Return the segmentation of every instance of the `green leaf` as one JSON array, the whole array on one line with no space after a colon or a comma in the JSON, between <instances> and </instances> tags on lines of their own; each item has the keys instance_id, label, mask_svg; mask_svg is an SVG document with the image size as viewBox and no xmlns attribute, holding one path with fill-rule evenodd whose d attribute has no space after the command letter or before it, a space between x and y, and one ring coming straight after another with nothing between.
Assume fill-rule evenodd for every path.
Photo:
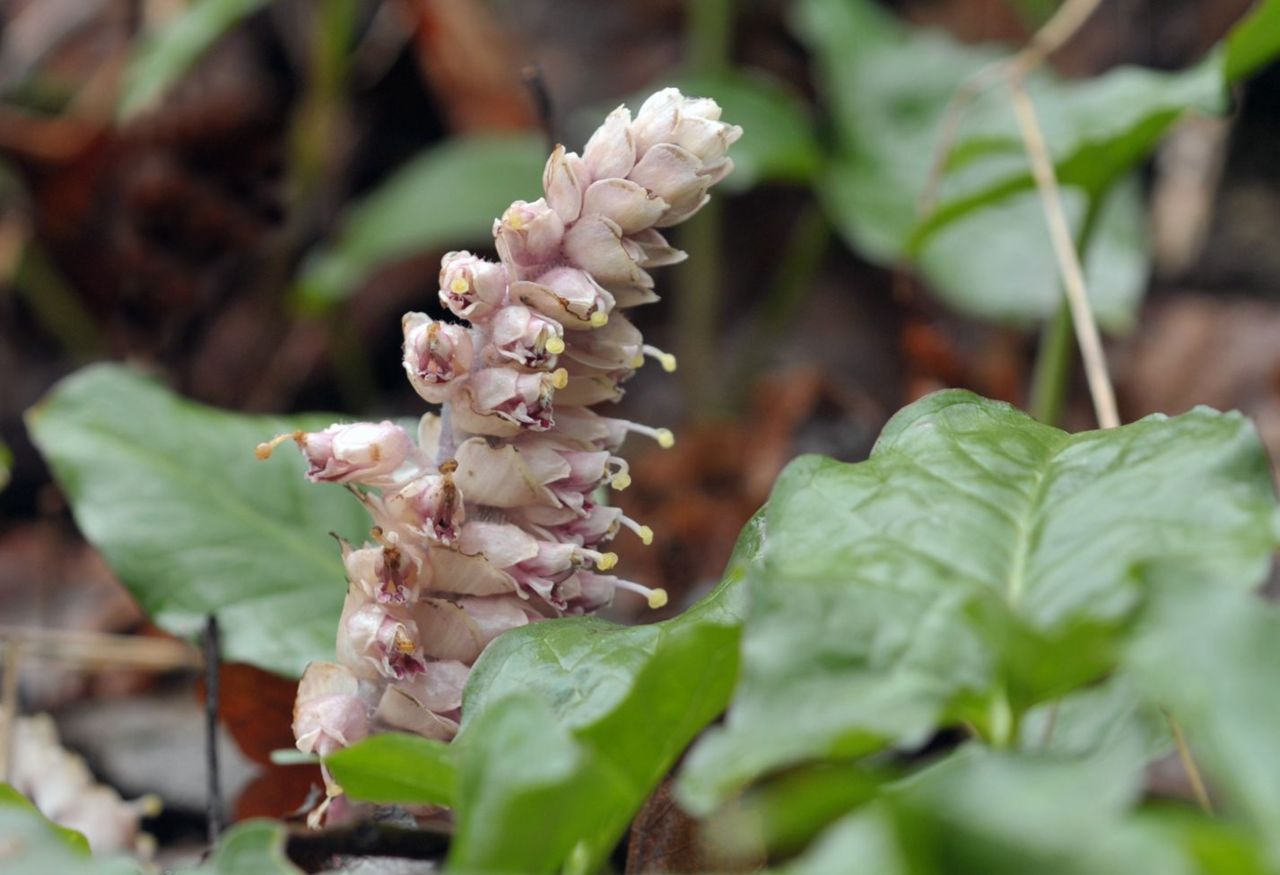
<instances>
[{"instance_id":1,"label":"green leaf","mask_svg":"<svg viewBox=\"0 0 1280 875\"><path fill-rule=\"evenodd\" d=\"M88 842L81 833L55 824L38 811L34 805L7 783L0 783L0 868L8 875L47 875L53 873L72 875L139 875L139 867L130 860L111 857L91 858Z\"/></svg>"},{"instance_id":2,"label":"green leaf","mask_svg":"<svg viewBox=\"0 0 1280 875\"><path fill-rule=\"evenodd\" d=\"M1241 815L1267 842L1274 865L1280 865L1280 702L1276 697L1277 671L1280 666L1280 608L1242 593L1214 591L1195 572L1172 563L1161 563L1150 573L1160 592L1128 659L1142 689L1173 716L1183 727L1193 752L1215 786L1222 790L1232 811Z\"/></svg>"},{"instance_id":3,"label":"green leaf","mask_svg":"<svg viewBox=\"0 0 1280 875\"><path fill-rule=\"evenodd\" d=\"M965 721L996 742L1005 739L1020 711L1108 674L1145 588L1135 569L1160 557L1180 563L1218 586L1245 588L1264 578L1274 545L1275 500L1267 458L1251 425L1241 416L1200 408L1177 418L1154 416L1117 429L1071 435L1036 422L1008 405L950 390L929 396L898 413L885 428L869 460L855 465L803 456L783 471L764 513L768 542L749 579L751 610L744 630L742 677L724 727L708 733L688 758L678 790L693 811L706 813L729 794L766 772L807 760L858 755L891 744L917 746L941 726Z\"/></svg>"},{"instance_id":4,"label":"green leaf","mask_svg":"<svg viewBox=\"0 0 1280 875\"><path fill-rule=\"evenodd\" d=\"M455 793L454 755L450 746L440 742L402 733L387 733L370 737L325 759L325 764L348 795L357 800L386 804L453 805Z\"/></svg>"},{"instance_id":5,"label":"green leaf","mask_svg":"<svg viewBox=\"0 0 1280 875\"><path fill-rule=\"evenodd\" d=\"M121 119L125 120L155 105L169 88L232 27L255 12L267 6L270 0L196 0L162 31L140 40L127 68L118 110Z\"/></svg>"},{"instance_id":6,"label":"green leaf","mask_svg":"<svg viewBox=\"0 0 1280 875\"><path fill-rule=\"evenodd\" d=\"M489 244L493 222L517 196L534 197L539 188L547 151L543 139L533 136L478 136L453 139L421 153L348 210L335 243L311 255L304 264L298 288L302 301L310 305L329 304L349 296L373 270L393 261L424 250L473 243Z\"/></svg>"},{"instance_id":7,"label":"green leaf","mask_svg":"<svg viewBox=\"0 0 1280 875\"><path fill-rule=\"evenodd\" d=\"M609 854L638 808L695 735L725 707L735 678L743 579L763 540L760 521L745 528L721 587L699 604L676 618L648 626L623 627L590 617L535 624L505 633L489 646L476 664L466 690L463 727L459 739L458 830L449 863L467 871L555 872L573 852L596 866Z\"/></svg>"},{"instance_id":8,"label":"green leaf","mask_svg":"<svg viewBox=\"0 0 1280 875\"><path fill-rule=\"evenodd\" d=\"M1258 872L1256 847L1245 837L1197 816L1169 817L1134 807L1141 797L1143 761L1137 748L1116 748L1104 756L1073 757L1056 754L990 751L974 744L884 790L877 801L836 823L801 859L783 871L796 875L840 871L871 875L969 875L1023 875L1030 872L1058 875L1124 875L1137 872L1188 875L1194 872L1237 873ZM831 863L841 859L854 863L832 867Z\"/></svg>"},{"instance_id":9,"label":"green leaf","mask_svg":"<svg viewBox=\"0 0 1280 875\"><path fill-rule=\"evenodd\" d=\"M287 833L285 825L278 821L256 819L239 823L221 837L215 852L207 862L195 868L181 871L190 875L301 875L302 871L288 859L286 852Z\"/></svg>"},{"instance_id":10,"label":"green leaf","mask_svg":"<svg viewBox=\"0 0 1280 875\"><path fill-rule=\"evenodd\" d=\"M1182 72L1160 72L1124 66L1082 83L1058 84L1042 76L1032 80L1030 89L1061 184L1094 195L1101 194L1148 156L1175 121L1188 110L1220 115L1228 110L1227 90L1280 53L1280 0L1263 0L1205 60ZM946 175L944 200L935 213L914 230L906 247L910 253L921 253L933 234L1003 200L1015 192L1032 189L1033 182L1021 153L1021 138L1009 112L996 113L989 110L972 116L957 139L955 155ZM980 154L982 166L976 169L960 159L967 154ZM1004 98L998 91L986 103Z\"/></svg>"},{"instance_id":11,"label":"green leaf","mask_svg":"<svg viewBox=\"0 0 1280 875\"><path fill-rule=\"evenodd\" d=\"M6 444L0 441L0 490L2 490L8 485L11 475L13 463L12 452Z\"/></svg>"},{"instance_id":12,"label":"green leaf","mask_svg":"<svg viewBox=\"0 0 1280 875\"><path fill-rule=\"evenodd\" d=\"M935 145L945 109L960 83L1005 53L990 47L963 46L936 32L911 28L868 0L804 0L796 6L795 27L813 51L819 84L834 121L835 141L827 172L818 189L824 205L848 243L873 260L890 266L913 260L930 287L945 301L965 313L1000 322L1023 323L1052 315L1062 298L1042 207L1029 182L973 205L943 233L914 245L913 232L920 218L920 200L934 161ZM1137 185L1129 183L1108 197L1086 258L1090 295L1100 322L1113 329L1128 328L1145 284L1147 269L1144 222ZM955 193L956 177L972 188L997 187L1009 166L1025 176L1026 162L1005 91L996 88L980 96L965 115L960 140L948 171L939 220ZM1075 118L1060 101L1042 112L1051 146L1065 136L1078 136ZM1081 192L1067 190L1068 211L1078 233L1088 200ZM1030 79L1037 98L1063 93L1067 88L1043 75Z\"/></svg>"},{"instance_id":13,"label":"green leaf","mask_svg":"<svg viewBox=\"0 0 1280 875\"><path fill-rule=\"evenodd\" d=\"M201 627L208 612L217 613L223 630L223 656L296 677L309 660L332 658L334 635L346 587L340 553L328 532L358 540L369 524L361 505L339 487L313 485L303 478L304 463L296 453L282 451L265 463L254 458L255 444L280 432L321 429L330 419L318 416L283 418L232 414L195 404L120 366L99 364L63 380L26 416L30 433L69 500L79 526L154 621L174 634L189 635Z\"/></svg>"},{"instance_id":14,"label":"green leaf","mask_svg":"<svg viewBox=\"0 0 1280 875\"><path fill-rule=\"evenodd\" d=\"M762 71L739 68L718 76L689 76L678 79L678 86L688 95L713 98L722 106L724 120L742 127L745 134L732 150L735 169L722 184L728 191L743 191L763 182L809 183L816 177L821 161L821 156L807 108L798 96ZM633 111L639 108L639 102L632 102Z\"/></svg>"}]
</instances>

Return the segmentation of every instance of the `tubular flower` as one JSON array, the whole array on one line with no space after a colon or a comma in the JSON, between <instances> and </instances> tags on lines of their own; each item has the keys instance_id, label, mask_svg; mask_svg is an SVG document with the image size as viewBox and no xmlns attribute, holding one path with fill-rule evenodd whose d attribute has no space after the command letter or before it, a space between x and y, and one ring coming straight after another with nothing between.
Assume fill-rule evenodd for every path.
<instances>
[{"instance_id":1,"label":"tubular flower","mask_svg":"<svg viewBox=\"0 0 1280 875\"><path fill-rule=\"evenodd\" d=\"M657 300L650 270L684 260L658 230L682 222L707 202L709 189L733 168L727 151L743 132L721 120L716 102L665 89L648 99L634 117L622 106L610 114L579 155L557 146L543 173L544 198L514 202L492 226L499 262L489 262L468 252L449 252L441 262L439 300L461 322L439 322L419 312L404 316L403 367L420 397L443 408L420 419L416 443L394 422L336 425L317 433L289 433L258 447L260 458L290 438L303 450L311 480L348 484L368 508L374 523L369 544L341 545L350 584L338 634L336 663L312 664L300 687L294 726L300 748L325 754L376 731L398 729L447 740L457 731L463 686L471 666L493 637L511 628L558 616L593 612L610 603L618 589L640 595L655 609L666 603L666 593L609 574L618 558L603 547L620 533L650 543L652 531L600 501L600 488L625 489L630 482L627 463L615 455L628 434L642 434L669 448L674 439L670 431L599 415L590 407L622 397L622 384L649 358L674 371L675 358L648 344L622 310Z\"/></svg>"}]
</instances>

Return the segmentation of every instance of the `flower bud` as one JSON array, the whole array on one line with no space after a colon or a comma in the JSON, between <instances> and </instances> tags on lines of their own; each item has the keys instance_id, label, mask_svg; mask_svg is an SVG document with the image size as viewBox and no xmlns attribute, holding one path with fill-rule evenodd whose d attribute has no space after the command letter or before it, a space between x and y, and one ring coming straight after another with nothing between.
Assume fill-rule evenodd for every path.
<instances>
[{"instance_id":1,"label":"flower bud","mask_svg":"<svg viewBox=\"0 0 1280 875\"><path fill-rule=\"evenodd\" d=\"M374 485L390 482L390 477L414 452L413 442L402 428L390 421L378 423L335 424L321 432L301 434L295 437L309 465L307 475L312 481L341 483L356 482Z\"/></svg>"},{"instance_id":2,"label":"flower bud","mask_svg":"<svg viewBox=\"0 0 1280 875\"><path fill-rule=\"evenodd\" d=\"M348 669L338 664L323 662L313 662L308 664L299 683L293 714L293 730L299 751L325 756L362 739L368 734L368 704L359 696L360 682Z\"/></svg>"},{"instance_id":3,"label":"flower bud","mask_svg":"<svg viewBox=\"0 0 1280 875\"><path fill-rule=\"evenodd\" d=\"M511 296L547 317L558 322L568 329L581 330L601 327L606 324L614 304L613 296L585 271L571 267L558 267L545 272L534 281L522 281L511 284ZM575 229L587 219L583 219L574 225Z\"/></svg>"},{"instance_id":4,"label":"flower bud","mask_svg":"<svg viewBox=\"0 0 1280 875\"><path fill-rule=\"evenodd\" d=\"M682 262L687 259L687 253L671 246L659 231L653 229L648 229L629 235L628 240L640 249L640 257L636 260L644 268L668 266Z\"/></svg>"},{"instance_id":5,"label":"flower bud","mask_svg":"<svg viewBox=\"0 0 1280 875\"><path fill-rule=\"evenodd\" d=\"M645 100L636 115L631 128L635 143L637 159L641 159L651 147L659 143L669 141L674 133L685 98L677 88L667 88L655 93Z\"/></svg>"},{"instance_id":6,"label":"flower bud","mask_svg":"<svg viewBox=\"0 0 1280 875\"><path fill-rule=\"evenodd\" d=\"M608 323L599 329L574 335L573 342L565 351L565 358L590 368L597 368L605 370L632 367L643 354L643 337L637 328L624 316L614 313Z\"/></svg>"},{"instance_id":7,"label":"flower bud","mask_svg":"<svg viewBox=\"0 0 1280 875\"><path fill-rule=\"evenodd\" d=\"M523 201L515 201L494 225L495 243L503 262L514 267L522 274L555 259L558 255L565 230L563 222L557 212L550 207L544 198L531 203Z\"/></svg>"},{"instance_id":8,"label":"flower bud","mask_svg":"<svg viewBox=\"0 0 1280 875\"><path fill-rule=\"evenodd\" d=\"M557 384L562 385L567 376L562 370L554 373L524 373L507 368L493 367L474 372L465 391L451 403L451 410L459 427L476 434L488 434L501 437L513 436L523 430L544 431L553 427L552 400Z\"/></svg>"},{"instance_id":9,"label":"flower bud","mask_svg":"<svg viewBox=\"0 0 1280 875\"><path fill-rule=\"evenodd\" d=\"M557 391L556 399L558 403L576 406L591 406L602 403L620 401L624 396L626 391L622 384L633 375L634 371L630 369L620 369L608 371L578 367L571 369L565 386Z\"/></svg>"},{"instance_id":10,"label":"flower bud","mask_svg":"<svg viewBox=\"0 0 1280 875\"><path fill-rule=\"evenodd\" d=\"M582 210L584 192L590 181L583 159L575 153L565 151L564 147L558 145L553 152L544 169L543 186L547 203L557 214L563 223L567 225L578 218Z\"/></svg>"},{"instance_id":11,"label":"flower bud","mask_svg":"<svg viewBox=\"0 0 1280 875\"><path fill-rule=\"evenodd\" d=\"M628 177L668 203L670 209L654 224L658 227L667 227L687 218L705 203L712 180L701 174L702 164L696 156L679 146L669 143L658 143L648 150Z\"/></svg>"},{"instance_id":12,"label":"flower bud","mask_svg":"<svg viewBox=\"0 0 1280 875\"><path fill-rule=\"evenodd\" d=\"M449 741L456 735L459 725L456 720L440 715L419 701L408 682L388 686L380 699L374 715L378 722L388 728L412 733L432 740Z\"/></svg>"},{"instance_id":13,"label":"flower bud","mask_svg":"<svg viewBox=\"0 0 1280 875\"><path fill-rule=\"evenodd\" d=\"M615 591L615 577L596 573L585 570L578 570L572 575L557 584L553 593L553 599L564 614L573 616L593 613L608 606L612 603Z\"/></svg>"},{"instance_id":14,"label":"flower bud","mask_svg":"<svg viewBox=\"0 0 1280 875\"><path fill-rule=\"evenodd\" d=\"M430 565L420 568L399 549L391 546L368 546L353 550L343 542L343 558L349 581L362 589L367 596L379 604L405 605L417 598L420 586L430 580Z\"/></svg>"},{"instance_id":15,"label":"flower bud","mask_svg":"<svg viewBox=\"0 0 1280 875\"><path fill-rule=\"evenodd\" d=\"M504 358L528 368L549 369L554 367L558 357L565 349L562 326L554 320L533 312L527 307L513 304L501 309L494 318L490 327L492 347L499 357Z\"/></svg>"},{"instance_id":16,"label":"flower bud","mask_svg":"<svg viewBox=\"0 0 1280 875\"><path fill-rule=\"evenodd\" d=\"M409 617L395 614L385 606L369 600L360 589L349 590L339 627L337 650L339 661L357 676L372 680L380 678L403 679L423 670L425 664L419 644L418 630Z\"/></svg>"},{"instance_id":17,"label":"flower bud","mask_svg":"<svg viewBox=\"0 0 1280 875\"><path fill-rule=\"evenodd\" d=\"M587 173L592 180L625 177L634 165L636 158L636 146L632 132L630 111L624 106L620 106L608 115L606 120L593 134L584 148L583 159Z\"/></svg>"},{"instance_id":18,"label":"flower bud","mask_svg":"<svg viewBox=\"0 0 1280 875\"><path fill-rule=\"evenodd\" d=\"M486 318L503 304L506 294L507 278L504 266L480 258L466 251L453 251L446 254L442 259L439 279L440 287L439 297L442 304L457 316L475 322Z\"/></svg>"},{"instance_id":19,"label":"flower bud","mask_svg":"<svg viewBox=\"0 0 1280 875\"><path fill-rule=\"evenodd\" d=\"M403 365L411 384L423 399L433 403L442 403L455 391L459 382L472 368L473 351L470 333L464 326L438 322L421 313L406 313L402 321L404 340Z\"/></svg>"},{"instance_id":20,"label":"flower bud","mask_svg":"<svg viewBox=\"0 0 1280 875\"><path fill-rule=\"evenodd\" d=\"M414 606L414 618L420 630L426 651L431 657L442 660L456 660L468 665L474 662L486 645L501 633L527 624L531 618L531 611L524 600L511 595L450 598L425 598Z\"/></svg>"},{"instance_id":21,"label":"flower bud","mask_svg":"<svg viewBox=\"0 0 1280 875\"><path fill-rule=\"evenodd\" d=\"M588 273L599 283L632 283L652 288L653 281L635 262L624 245L622 231L616 223L609 219L596 215L584 215L565 235L564 252L572 262Z\"/></svg>"},{"instance_id":22,"label":"flower bud","mask_svg":"<svg viewBox=\"0 0 1280 875\"><path fill-rule=\"evenodd\" d=\"M634 233L651 227L669 209L667 202L636 182L618 178L610 178L593 182L585 193L582 209L583 215L598 215L613 221L623 234Z\"/></svg>"},{"instance_id":23,"label":"flower bud","mask_svg":"<svg viewBox=\"0 0 1280 875\"><path fill-rule=\"evenodd\" d=\"M463 498L449 474L427 474L418 477L385 499L387 509L397 523L407 526L412 533L440 544L450 545L456 541L465 518Z\"/></svg>"}]
</instances>

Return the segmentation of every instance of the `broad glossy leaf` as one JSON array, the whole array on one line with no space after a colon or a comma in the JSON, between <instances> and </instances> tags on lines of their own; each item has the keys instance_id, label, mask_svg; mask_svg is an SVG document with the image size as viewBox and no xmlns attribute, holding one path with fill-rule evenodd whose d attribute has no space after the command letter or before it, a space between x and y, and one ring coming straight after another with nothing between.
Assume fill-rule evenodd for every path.
<instances>
[{"instance_id":1,"label":"broad glossy leaf","mask_svg":"<svg viewBox=\"0 0 1280 875\"><path fill-rule=\"evenodd\" d=\"M1061 183L1091 193L1101 192L1148 156L1176 119L1189 110L1218 114L1228 110L1227 90L1280 52L1280 1L1264 0L1205 60L1182 72L1160 72L1124 66L1087 82L1057 85L1040 78L1030 88ZM1010 112L1001 114L977 114L957 140L955 157L981 156L973 162L953 160L946 177L944 202L935 214L914 231L907 250L917 252L940 229L1004 199L1012 192L1032 188L1033 182L1021 154L1021 140Z\"/></svg>"},{"instance_id":2,"label":"broad glossy leaf","mask_svg":"<svg viewBox=\"0 0 1280 875\"><path fill-rule=\"evenodd\" d=\"M884 789L879 799L836 823L796 862L780 871L800 875L839 871L857 875L1021 875L1032 872L1050 875L1127 875L1141 871L1169 875L1259 875L1266 871L1255 840L1238 829L1190 811L1151 810L1140 807L1143 760L1137 747L1116 748L1104 756L1075 757L1058 754L993 751L973 745Z\"/></svg>"},{"instance_id":3,"label":"broad glossy leaf","mask_svg":"<svg viewBox=\"0 0 1280 875\"><path fill-rule=\"evenodd\" d=\"M1129 658L1141 688L1181 723L1198 762L1206 769L1211 783L1222 791L1232 811L1242 815L1268 842L1273 865L1280 865L1280 711L1280 698L1275 694L1280 673L1280 609L1253 596L1214 591L1189 570L1170 563L1154 566L1151 575L1156 583L1165 582Z\"/></svg>"},{"instance_id":4,"label":"broad glossy leaf","mask_svg":"<svg viewBox=\"0 0 1280 875\"><path fill-rule=\"evenodd\" d=\"M900 412L887 426L868 461L854 465L804 456L785 469L764 512L769 540L748 581L752 607L743 634L743 675L724 727L710 731L688 759L680 787L683 800L700 813L763 773L806 760L857 755L889 744L918 745L943 724L966 722L997 738L1014 713L1107 674L1146 588L1133 569L1162 557L1182 564L1216 585L1243 589L1263 579L1276 541L1272 526L1275 502L1267 458L1246 419L1201 408L1174 419L1156 416L1113 430L1071 434L1037 423L1012 407L961 391L930 395Z\"/></svg>"},{"instance_id":5,"label":"broad glossy leaf","mask_svg":"<svg viewBox=\"0 0 1280 875\"><path fill-rule=\"evenodd\" d=\"M271 0L195 0L164 29L141 40L129 64L119 105L119 115L126 119L153 106L226 31L245 18L268 5Z\"/></svg>"},{"instance_id":6,"label":"broad glossy leaf","mask_svg":"<svg viewBox=\"0 0 1280 875\"><path fill-rule=\"evenodd\" d=\"M241 822L221 836L216 850L209 860L196 868L181 871L190 875L301 875L302 871L288 859L285 848L287 838L286 827L282 822L262 819Z\"/></svg>"},{"instance_id":7,"label":"broad glossy leaf","mask_svg":"<svg viewBox=\"0 0 1280 875\"><path fill-rule=\"evenodd\" d=\"M445 743L402 733L387 733L373 736L351 747L339 751L326 759L325 764L348 795L357 800L388 804L452 805L455 794L455 771L453 750Z\"/></svg>"},{"instance_id":8,"label":"broad glossy leaf","mask_svg":"<svg viewBox=\"0 0 1280 875\"><path fill-rule=\"evenodd\" d=\"M334 243L307 258L297 287L304 302L314 304L332 303L350 295L370 272L399 258L429 249L490 243L493 221L518 197L533 198L537 194L548 149L540 136L487 136L454 138L419 154L348 210Z\"/></svg>"},{"instance_id":9,"label":"broad glossy leaf","mask_svg":"<svg viewBox=\"0 0 1280 875\"><path fill-rule=\"evenodd\" d=\"M304 480L302 459L294 452L280 452L264 463L254 457L255 444L280 432L324 427L331 419L317 416L286 418L231 414L186 401L148 379L117 365L98 365L76 373L56 386L27 416L28 429L69 500L79 526L156 623L175 634L188 635L199 629L210 611L220 617L224 657L296 677L311 659L332 658L334 634L346 588L340 553L329 532L358 540L370 525L361 506L341 488L314 485Z\"/></svg>"},{"instance_id":10,"label":"broad glossy leaf","mask_svg":"<svg viewBox=\"0 0 1280 875\"><path fill-rule=\"evenodd\" d=\"M141 869L132 861L117 857L91 858L87 839L78 832L55 824L38 811L32 803L6 783L0 783L0 869L8 875L48 875L55 872L70 875L138 875Z\"/></svg>"},{"instance_id":11,"label":"broad glossy leaf","mask_svg":"<svg viewBox=\"0 0 1280 875\"><path fill-rule=\"evenodd\" d=\"M796 6L795 27L814 53L819 83L835 124L835 147L818 191L834 223L852 246L884 265L913 260L933 290L958 310L984 318L1007 322L1024 322L1052 315L1062 298L1042 207L1029 185L1003 191L979 212L973 210L922 246L911 245L945 107L960 83L1007 52L990 47L962 46L933 31L910 28L869 0L804 0ZM1145 227L1135 183L1111 192L1094 233L1094 244L1086 258L1090 294L1101 323L1115 330L1128 327L1146 281ZM965 117L967 138L957 151L947 178L958 177L971 187L996 185L1009 165L1025 176L1026 164L1006 94L998 88L979 97ZM1076 132L1075 118L1049 108L1043 112L1051 145ZM1084 217L1086 200L1079 192L1067 191L1069 213L1077 229ZM1065 87L1043 75L1031 79L1037 95L1062 93ZM941 196L951 199L956 183L949 182Z\"/></svg>"},{"instance_id":12,"label":"broad glossy leaf","mask_svg":"<svg viewBox=\"0 0 1280 875\"><path fill-rule=\"evenodd\" d=\"M740 583L759 550L763 531L758 520L745 528L724 581L710 597L676 618L648 626L623 627L590 617L529 625L501 635L483 654L469 679L464 706L465 721L459 739L458 830L449 861L466 871L556 871L581 841L580 854L597 865L612 849L636 811L692 738L725 707L736 675L741 593Z\"/></svg>"}]
</instances>

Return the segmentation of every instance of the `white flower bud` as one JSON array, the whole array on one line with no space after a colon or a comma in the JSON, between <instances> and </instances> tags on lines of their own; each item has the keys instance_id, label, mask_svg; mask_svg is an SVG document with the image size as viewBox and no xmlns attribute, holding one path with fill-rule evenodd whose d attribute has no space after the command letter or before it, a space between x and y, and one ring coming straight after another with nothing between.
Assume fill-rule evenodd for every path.
<instances>
[{"instance_id":1,"label":"white flower bud","mask_svg":"<svg viewBox=\"0 0 1280 875\"><path fill-rule=\"evenodd\" d=\"M634 165L636 158L636 146L632 131L630 111L624 106L618 106L592 135L583 151L583 158L587 172L591 180L625 177Z\"/></svg>"},{"instance_id":2,"label":"white flower bud","mask_svg":"<svg viewBox=\"0 0 1280 875\"><path fill-rule=\"evenodd\" d=\"M547 203L557 214L564 224L572 223L579 217L582 208L584 192L590 181L583 159L575 153L565 151L564 146L557 146L546 165L543 177L543 186Z\"/></svg>"},{"instance_id":3,"label":"white flower bud","mask_svg":"<svg viewBox=\"0 0 1280 875\"><path fill-rule=\"evenodd\" d=\"M441 303L458 317L476 321L482 320L493 313L505 301L507 278L504 266L480 258L466 251L451 251L442 258L439 278Z\"/></svg>"},{"instance_id":4,"label":"white flower bud","mask_svg":"<svg viewBox=\"0 0 1280 875\"><path fill-rule=\"evenodd\" d=\"M403 365L411 384L423 399L435 403L441 403L452 395L460 381L472 369L473 349L470 333L464 326L438 322L421 313L408 313L403 317L404 349Z\"/></svg>"},{"instance_id":5,"label":"white flower bud","mask_svg":"<svg viewBox=\"0 0 1280 875\"><path fill-rule=\"evenodd\" d=\"M513 266L522 274L554 260L559 254L561 242L564 235L564 224L557 212L548 205L546 199L540 199L531 203L520 201L514 202L494 225L495 243L503 262Z\"/></svg>"}]
</instances>

